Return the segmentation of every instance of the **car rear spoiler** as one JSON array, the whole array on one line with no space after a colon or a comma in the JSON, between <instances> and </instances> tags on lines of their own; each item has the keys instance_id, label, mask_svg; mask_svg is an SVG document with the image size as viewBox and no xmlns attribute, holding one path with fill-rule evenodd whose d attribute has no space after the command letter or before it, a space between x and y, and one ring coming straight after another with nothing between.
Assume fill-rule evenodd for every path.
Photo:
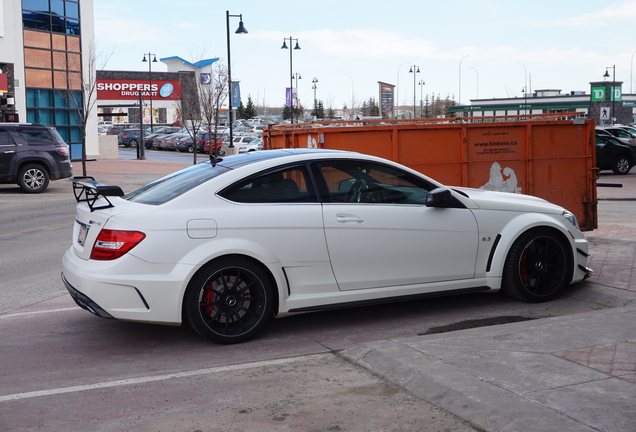
<instances>
[{"instance_id":1,"label":"car rear spoiler","mask_svg":"<svg viewBox=\"0 0 636 432\"><path fill-rule=\"evenodd\" d=\"M73 182L73 192L77 202L87 202L91 212L98 209L102 209L114 207L108 198L110 196L115 196L120 197L124 195L123 190L118 186L112 186L100 183L97 182L93 177L87 176L81 176L68 179ZM109 204L95 205L98 199L102 198Z\"/></svg>"}]
</instances>

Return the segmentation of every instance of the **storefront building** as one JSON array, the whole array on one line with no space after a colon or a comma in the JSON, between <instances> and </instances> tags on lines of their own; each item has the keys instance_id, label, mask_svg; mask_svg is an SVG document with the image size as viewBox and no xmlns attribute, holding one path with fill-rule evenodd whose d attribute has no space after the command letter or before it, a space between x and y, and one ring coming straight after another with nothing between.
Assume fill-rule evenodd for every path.
<instances>
[{"instance_id":1,"label":"storefront building","mask_svg":"<svg viewBox=\"0 0 636 432\"><path fill-rule=\"evenodd\" d=\"M565 112L576 113L578 118L594 118L597 125L615 124L629 124L634 122L636 118L636 94L622 94L622 81L602 81L590 82L590 93L582 91L573 91L569 93L563 93L558 89L537 90L522 97L491 99L471 99L471 105L461 105L449 107L446 111L454 116L476 118L480 117L528 115Z\"/></svg>"},{"instance_id":2,"label":"storefront building","mask_svg":"<svg viewBox=\"0 0 636 432\"><path fill-rule=\"evenodd\" d=\"M200 111L198 86L210 84L213 64L219 60L218 58L206 59L191 63L177 56L159 59L167 66L168 72L152 71L151 65L148 72L116 71L97 71L97 82L98 115L102 124L139 124L140 115L143 115L143 123L147 125L166 125L181 124L184 111L191 110ZM156 63L154 56L152 60L149 55L147 61ZM141 91L141 110L140 107L140 96Z\"/></svg>"},{"instance_id":3,"label":"storefront building","mask_svg":"<svg viewBox=\"0 0 636 432\"><path fill-rule=\"evenodd\" d=\"M24 0L20 1L2 0L0 4L0 92L0 121L16 121L38 123L54 126L70 146L73 160L82 156L81 115L82 82L90 79L85 75L89 69L87 62L92 59L90 41L94 40L93 0L58 0ZM97 134L86 134L87 154L97 153ZM97 117L93 114L86 121L87 130L96 130Z\"/></svg>"}]
</instances>

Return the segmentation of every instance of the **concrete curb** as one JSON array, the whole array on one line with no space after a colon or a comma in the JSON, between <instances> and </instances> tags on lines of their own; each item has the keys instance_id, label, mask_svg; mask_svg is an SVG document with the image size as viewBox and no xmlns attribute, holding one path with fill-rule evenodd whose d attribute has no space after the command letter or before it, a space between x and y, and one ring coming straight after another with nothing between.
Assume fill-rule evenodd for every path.
<instances>
[{"instance_id":1,"label":"concrete curb","mask_svg":"<svg viewBox=\"0 0 636 432\"><path fill-rule=\"evenodd\" d=\"M444 334L364 344L342 352L345 358L381 375L427 401L455 414L477 427L490 431L591 431L596 430L633 431L636 423L636 412L632 409L636 401L636 386L631 382L565 359L555 354L564 350L595 346L607 346L622 341L636 340L636 306L614 309L462 331Z\"/></svg>"}]
</instances>

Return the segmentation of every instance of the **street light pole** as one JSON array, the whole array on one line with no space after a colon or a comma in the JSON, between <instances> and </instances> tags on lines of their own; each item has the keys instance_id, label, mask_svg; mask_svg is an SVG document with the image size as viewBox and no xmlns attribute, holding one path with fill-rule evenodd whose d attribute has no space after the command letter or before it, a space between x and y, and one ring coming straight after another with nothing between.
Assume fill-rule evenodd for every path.
<instances>
[{"instance_id":1,"label":"street light pole","mask_svg":"<svg viewBox=\"0 0 636 432\"><path fill-rule=\"evenodd\" d=\"M423 87L425 84L424 80L419 80L421 81L417 84L420 85L420 108L420 118L423 118Z\"/></svg>"},{"instance_id":2,"label":"street light pole","mask_svg":"<svg viewBox=\"0 0 636 432\"><path fill-rule=\"evenodd\" d=\"M354 83L353 78L348 74L344 74L346 75L351 79L352 89L352 93L351 112L351 120L353 120L354 108Z\"/></svg>"},{"instance_id":3,"label":"street light pole","mask_svg":"<svg viewBox=\"0 0 636 432\"><path fill-rule=\"evenodd\" d=\"M396 103L394 113L394 117L397 117L398 113L399 105L399 73L400 69L404 64L408 64L410 62L403 62L398 68L397 80L396 91Z\"/></svg>"},{"instance_id":4,"label":"street light pole","mask_svg":"<svg viewBox=\"0 0 636 432\"><path fill-rule=\"evenodd\" d=\"M232 152L234 151L233 138L232 106L232 90L231 67L230 44L230 40L229 21L230 17L239 17L239 26L235 33L240 34L246 34L248 33L243 24L242 18L242 14L238 15L230 15L228 10L226 12L226 19L227 41L228 67L227 65L228 75L228 89L229 95L228 112L229 134L230 142L228 146Z\"/></svg>"},{"instance_id":5,"label":"street light pole","mask_svg":"<svg viewBox=\"0 0 636 432\"><path fill-rule=\"evenodd\" d=\"M469 56L470 55L466 55L462 57L459 63L459 91L458 100L460 106L461 104L461 66L463 59Z\"/></svg>"},{"instance_id":6,"label":"street light pole","mask_svg":"<svg viewBox=\"0 0 636 432\"><path fill-rule=\"evenodd\" d=\"M300 50L298 39L294 39L290 35L289 39L290 41L290 48L289 46L290 52L290 100L291 124L295 123L294 122L294 116L293 103L294 105L293 96L293 66L292 51L291 47L293 40L296 40L296 45L293 50ZM286 42L287 38L284 38L284 43L281 49L288 49Z\"/></svg>"},{"instance_id":7,"label":"street light pole","mask_svg":"<svg viewBox=\"0 0 636 432\"><path fill-rule=\"evenodd\" d=\"M522 62L516 62L524 67L524 114L527 115L527 90L528 92L527 83L527 70L525 66Z\"/></svg>"},{"instance_id":8,"label":"street light pole","mask_svg":"<svg viewBox=\"0 0 636 432\"><path fill-rule=\"evenodd\" d=\"M317 117L317 100L316 93L318 80L315 76L312 81L312 88L314 91L314 116Z\"/></svg>"},{"instance_id":9,"label":"street light pole","mask_svg":"<svg viewBox=\"0 0 636 432\"><path fill-rule=\"evenodd\" d=\"M477 69L473 67L471 67L469 68L475 70L475 71L477 75L477 95L476 99L479 99L479 75Z\"/></svg>"},{"instance_id":10,"label":"street light pole","mask_svg":"<svg viewBox=\"0 0 636 432\"><path fill-rule=\"evenodd\" d=\"M265 85L263 82L259 82L259 84L263 85L263 94L262 105L264 112L264 116L267 117L266 100L266 90ZM260 85L259 88L260 90Z\"/></svg>"},{"instance_id":11,"label":"street light pole","mask_svg":"<svg viewBox=\"0 0 636 432\"><path fill-rule=\"evenodd\" d=\"M634 51L631 58L630 67L630 94L633 94L632 86L633 82L633 75L632 77L633 69L633 62L634 54L636 54L636 51Z\"/></svg>"},{"instance_id":12,"label":"street light pole","mask_svg":"<svg viewBox=\"0 0 636 432\"><path fill-rule=\"evenodd\" d=\"M613 70L612 88L611 89L610 95L612 103L611 116L610 120L612 125L614 124L615 112L615 83L616 85L615 78L615 65L611 66L613 67L606 67L606 73L605 71L604 77L609 77L608 70L610 68L614 69Z\"/></svg>"},{"instance_id":13,"label":"street light pole","mask_svg":"<svg viewBox=\"0 0 636 432\"><path fill-rule=\"evenodd\" d=\"M152 94L152 72L151 68L152 64L157 62L156 55L151 53L146 53L148 54L149 76L149 90L150 112L150 123L151 133L155 132L154 131L153 126L153 117ZM142 62L147 62L145 53ZM152 62L150 62L150 56L154 56Z\"/></svg>"},{"instance_id":14,"label":"street light pole","mask_svg":"<svg viewBox=\"0 0 636 432\"><path fill-rule=\"evenodd\" d=\"M420 73L419 66L413 65L409 71L409 73L413 73L414 81L414 94L413 99L414 97L413 104L413 118L416 118L416 77L417 73Z\"/></svg>"}]
</instances>

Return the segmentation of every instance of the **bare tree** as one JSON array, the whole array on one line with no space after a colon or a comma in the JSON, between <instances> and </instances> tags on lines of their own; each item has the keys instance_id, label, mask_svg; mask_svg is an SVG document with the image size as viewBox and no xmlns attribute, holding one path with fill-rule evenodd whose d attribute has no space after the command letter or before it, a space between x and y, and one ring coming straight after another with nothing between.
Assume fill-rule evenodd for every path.
<instances>
[{"instance_id":1,"label":"bare tree","mask_svg":"<svg viewBox=\"0 0 636 432\"><path fill-rule=\"evenodd\" d=\"M56 91L64 101L69 110L69 114L80 128L82 139L82 170L83 176L87 176L86 161L86 146L87 124L90 117L97 104L97 81L96 74L99 61L99 68L103 69L112 55L112 51L107 54L96 54L94 41L90 41L88 52L83 53L86 60L84 69L79 62L79 57L75 57L67 56L66 73L66 88Z\"/></svg>"},{"instance_id":2,"label":"bare tree","mask_svg":"<svg viewBox=\"0 0 636 432\"><path fill-rule=\"evenodd\" d=\"M325 104L326 104L327 112L327 116L330 120L331 119L335 116L334 103L335 98L334 98L333 94L330 93L326 99Z\"/></svg>"},{"instance_id":3,"label":"bare tree","mask_svg":"<svg viewBox=\"0 0 636 432\"><path fill-rule=\"evenodd\" d=\"M209 156L211 160L218 155L220 149L216 146L218 134L219 119L223 104L228 96L228 78L226 65L216 62L211 69L211 75L209 84L203 84L199 79L199 94L201 109L201 115L203 123L203 127L207 132L210 143L210 147Z\"/></svg>"},{"instance_id":4,"label":"bare tree","mask_svg":"<svg viewBox=\"0 0 636 432\"><path fill-rule=\"evenodd\" d=\"M180 100L176 104L181 115L182 123L193 143L193 164L197 164L197 138L201 129L201 111L199 101L198 84L195 88L196 96L184 90L188 87L187 78L192 76L193 72L181 72L180 77L182 93Z\"/></svg>"}]
</instances>

